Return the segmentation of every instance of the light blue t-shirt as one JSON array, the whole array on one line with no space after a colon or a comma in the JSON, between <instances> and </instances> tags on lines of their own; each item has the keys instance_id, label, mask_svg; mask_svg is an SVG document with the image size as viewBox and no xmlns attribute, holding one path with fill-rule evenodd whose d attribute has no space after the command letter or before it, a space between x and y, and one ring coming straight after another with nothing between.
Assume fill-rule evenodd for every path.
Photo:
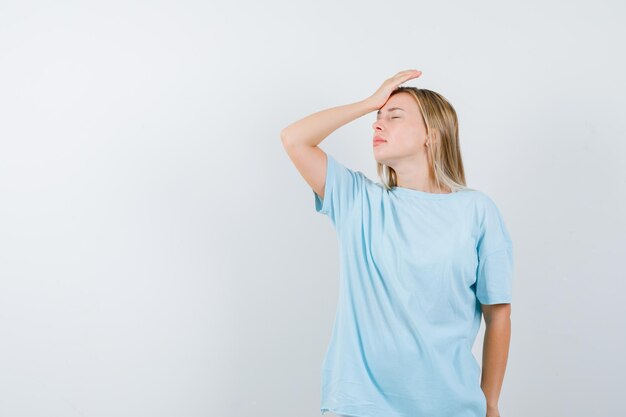
<instances>
[{"instance_id":1,"label":"light blue t-shirt","mask_svg":"<svg viewBox=\"0 0 626 417\"><path fill-rule=\"evenodd\" d=\"M329 217L336 232L340 251L340 273L338 303L332 334L321 369L321 412L360 417L486 417L486 399L480 385L480 367L471 350L481 323L481 304L511 303L514 247L500 212L492 200L481 191L469 189L447 194L437 194L399 187L387 190L358 171L350 170L327 153L327 174L323 200L315 193L315 210Z\"/></svg>"}]
</instances>

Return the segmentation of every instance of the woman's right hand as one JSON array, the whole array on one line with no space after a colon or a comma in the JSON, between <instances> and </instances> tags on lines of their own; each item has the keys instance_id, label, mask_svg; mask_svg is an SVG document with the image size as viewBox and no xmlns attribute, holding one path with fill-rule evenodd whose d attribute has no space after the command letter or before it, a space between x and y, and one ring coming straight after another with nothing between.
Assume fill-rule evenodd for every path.
<instances>
[{"instance_id":1,"label":"woman's right hand","mask_svg":"<svg viewBox=\"0 0 626 417\"><path fill-rule=\"evenodd\" d=\"M422 73L420 70L407 70L399 72L383 82L376 92L365 100L369 102L379 110L387 101L392 91L396 89L401 84L410 79L419 77Z\"/></svg>"}]
</instances>

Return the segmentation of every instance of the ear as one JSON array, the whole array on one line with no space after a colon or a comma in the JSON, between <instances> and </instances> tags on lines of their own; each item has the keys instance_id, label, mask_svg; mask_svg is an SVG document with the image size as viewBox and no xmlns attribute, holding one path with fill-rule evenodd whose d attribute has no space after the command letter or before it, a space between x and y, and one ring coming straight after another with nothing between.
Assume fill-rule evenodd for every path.
<instances>
[{"instance_id":1,"label":"ear","mask_svg":"<svg viewBox=\"0 0 626 417\"><path fill-rule=\"evenodd\" d=\"M436 135L435 136L432 132L428 132L426 137L425 146L430 146L434 144L435 143Z\"/></svg>"}]
</instances>

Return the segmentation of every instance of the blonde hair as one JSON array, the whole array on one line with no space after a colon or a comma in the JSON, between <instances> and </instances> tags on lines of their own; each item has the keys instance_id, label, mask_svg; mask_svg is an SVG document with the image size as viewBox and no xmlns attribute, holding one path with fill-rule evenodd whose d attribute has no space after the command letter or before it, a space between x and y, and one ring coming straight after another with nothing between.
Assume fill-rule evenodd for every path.
<instances>
[{"instance_id":1,"label":"blonde hair","mask_svg":"<svg viewBox=\"0 0 626 417\"><path fill-rule=\"evenodd\" d=\"M467 188L459 143L458 122L456 113L452 105L440 94L430 90L406 86L395 88L389 97L402 92L409 93L417 102L426 128L428 144L427 153L430 177L434 179L436 188L441 188L444 184L454 192ZM397 185L397 177L394 169L377 161L377 171L384 187L388 189Z\"/></svg>"}]
</instances>

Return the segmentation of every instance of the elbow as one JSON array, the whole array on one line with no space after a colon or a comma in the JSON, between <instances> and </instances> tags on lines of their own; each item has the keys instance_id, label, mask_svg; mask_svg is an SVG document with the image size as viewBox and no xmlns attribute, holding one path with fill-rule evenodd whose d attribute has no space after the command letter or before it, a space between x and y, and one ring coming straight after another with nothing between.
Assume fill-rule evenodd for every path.
<instances>
[{"instance_id":1,"label":"elbow","mask_svg":"<svg viewBox=\"0 0 626 417\"><path fill-rule=\"evenodd\" d=\"M280 135L281 141L283 144L283 145L287 145L288 143L288 138L286 129L284 129L280 131Z\"/></svg>"},{"instance_id":2,"label":"elbow","mask_svg":"<svg viewBox=\"0 0 626 417\"><path fill-rule=\"evenodd\" d=\"M284 147L290 147L296 144L296 143L290 133L288 133L286 129L282 129L284 130L281 130L280 135L281 141Z\"/></svg>"}]
</instances>

